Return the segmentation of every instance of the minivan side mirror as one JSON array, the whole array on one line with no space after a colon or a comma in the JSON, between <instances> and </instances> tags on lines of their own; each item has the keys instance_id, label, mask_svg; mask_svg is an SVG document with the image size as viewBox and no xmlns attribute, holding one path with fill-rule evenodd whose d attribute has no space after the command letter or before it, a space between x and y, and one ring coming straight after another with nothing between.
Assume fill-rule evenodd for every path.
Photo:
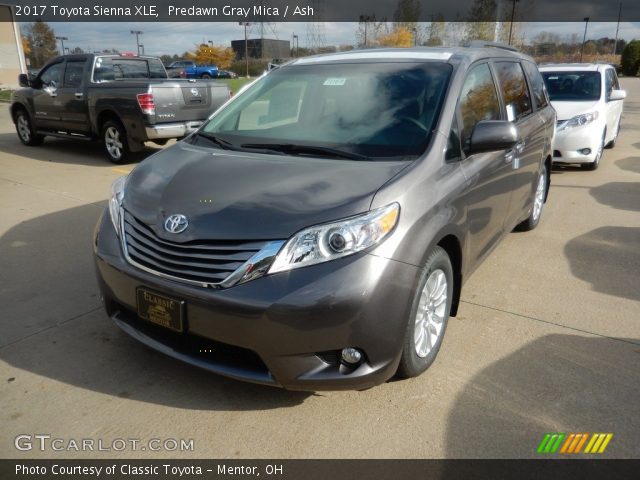
<instances>
[{"instance_id":1,"label":"minivan side mirror","mask_svg":"<svg viewBox=\"0 0 640 480\"><path fill-rule=\"evenodd\" d=\"M626 98L627 94L625 90L612 90L609 96L609 101L612 101L623 100Z\"/></svg>"},{"instance_id":2,"label":"minivan side mirror","mask_svg":"<svg viewBox=\"0 0 640 480\"><path fill-rule=\"evenodd\" d=\"M513 148L518 141L518 128L511 122L500 120L484 120L477 123L472 132L468 151L468 155L493 151L507 150Z\"/></svg>"},{"instance_id":3,"label":"minivan side mirror","mask_svg":"<svg viewBox=\"0 0 640 480\"><path fill-rule=\"evenodd\" d=\"M18 82L20 87L29 87L30 85L29 79L27 74L19 74L18 78Z\"/></svg>"}]
</instances>

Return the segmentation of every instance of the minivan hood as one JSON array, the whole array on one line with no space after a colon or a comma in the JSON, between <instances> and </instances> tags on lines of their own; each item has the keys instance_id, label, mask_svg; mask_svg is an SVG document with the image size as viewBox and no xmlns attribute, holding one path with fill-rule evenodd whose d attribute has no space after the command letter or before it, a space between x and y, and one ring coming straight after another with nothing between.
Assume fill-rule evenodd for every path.
<instances>
[{"instance_id":1,"label":"minivan hood","mask_svg":"<svg viewBox=\"0 0 640 480\"><path fill-rule=\"evenodd\" d=\"M304 227L335 220L368 211L374 194L385 183L408 165L408 161L379 162L340 160L250 153L198 147L181 142L142 162L128 177L123 203L125 210L152 228L159 237L176 242L184 242L198 239L243 240L264 240L285 239ZM188 218L189 226L183 233L173 235L162 228L166 217L173 214L183 214Z\"/></svg>"},{"instance_id":2,"label":"minivan hood","mask_svg":"<svg viewBox=\"0 0 640 480\"><path fill-rule=\"evenodd\" d=\"M558 121L568 120L576 116L597 110L599 101L590 102L578 101L552 101L551 104L556 111Z\"/></svg>"}]
</instances>

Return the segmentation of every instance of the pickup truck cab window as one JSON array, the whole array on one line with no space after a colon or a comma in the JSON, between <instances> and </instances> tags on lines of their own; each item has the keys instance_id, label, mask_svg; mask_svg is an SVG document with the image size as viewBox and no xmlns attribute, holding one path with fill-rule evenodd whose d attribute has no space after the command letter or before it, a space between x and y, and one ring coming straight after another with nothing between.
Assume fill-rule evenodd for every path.
<instances>
[{"instance_id":1,"label":"pickup truck cab window","mask_svg":"<svg viewBox=\"0 0 640 480\"><path fill-rule=\"evenodd\" d=\"M81 86L82 84L85 61L81 60L82 61L68 61L65 68L64 81L63 85L67 88L75 88Z\"/></svg>"},{"instance_id":2,"label":"pickup truck cab window","mask_svg":"<svg viewBox=\"0 0 640 480\"><path fill-rule=\"evenodd\" d=\"M42 86L59 86L61 83L64 65L62 62L60 62L50 66L40 74L39 78Z\"/></svg>"}]
</instances>

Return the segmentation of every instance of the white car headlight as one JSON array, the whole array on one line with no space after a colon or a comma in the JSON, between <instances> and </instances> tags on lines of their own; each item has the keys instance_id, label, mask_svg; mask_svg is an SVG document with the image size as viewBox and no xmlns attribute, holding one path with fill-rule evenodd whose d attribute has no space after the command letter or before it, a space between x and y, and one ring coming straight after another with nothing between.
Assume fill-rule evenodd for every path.
<instances>
[{"instance_id":1,"label":"white car headlight","mask_svg":"<svg viewBox=\"0 0 640 480\"><path fill-rule=\"evenodd\" d=\"M277 256L270 268L268 273L275 273L324 262L350 255L382 242L394 229L399 219L400 207L397 202L373 211L333 223L319 225L307 228L299 232L289 239Z\"/></svg>"},{"instance_id":2,"label":"white car headlight","mask_svg":"<svg viewBox=\"0 0 640 480\"><path fill-rule=\"evenodd\" d=\"M124 195L125 185L127 177L122 175L113 182L111 190L112 194L109 203L109 211L112 222L117 234L120 235L120 211Z\"/></svg>"},{"instance_id":3,"label":"white car headlight","mask_svg":"<svg viewBox=\"0 0 640 480\"><path fill-rule=\"evenodd\" d=\"M598 118L598 111L594 111L576 116L568 120L559 123L556 131L562 131L567 129L586 125L591 123Z\"/></svg>"}]
</instances>

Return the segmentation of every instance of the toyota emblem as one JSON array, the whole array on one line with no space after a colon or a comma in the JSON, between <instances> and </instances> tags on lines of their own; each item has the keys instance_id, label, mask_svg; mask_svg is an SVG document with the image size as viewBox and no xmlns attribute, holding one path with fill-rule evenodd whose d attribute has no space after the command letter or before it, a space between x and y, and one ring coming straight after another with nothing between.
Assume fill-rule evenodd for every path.
<instances>
[{"instance_id":1,"label":"toyota emblem","mask_svg":"<svg viewBox=\"0 0 640 480\"><path fill-rule=\"evenodd\" d=\"M179 214L173 214L166 218L164 225L165 230L170 233L177 234L181 233L187 229L188 225L188 221L185 215Z\"/></svg>"}]
</instances>

